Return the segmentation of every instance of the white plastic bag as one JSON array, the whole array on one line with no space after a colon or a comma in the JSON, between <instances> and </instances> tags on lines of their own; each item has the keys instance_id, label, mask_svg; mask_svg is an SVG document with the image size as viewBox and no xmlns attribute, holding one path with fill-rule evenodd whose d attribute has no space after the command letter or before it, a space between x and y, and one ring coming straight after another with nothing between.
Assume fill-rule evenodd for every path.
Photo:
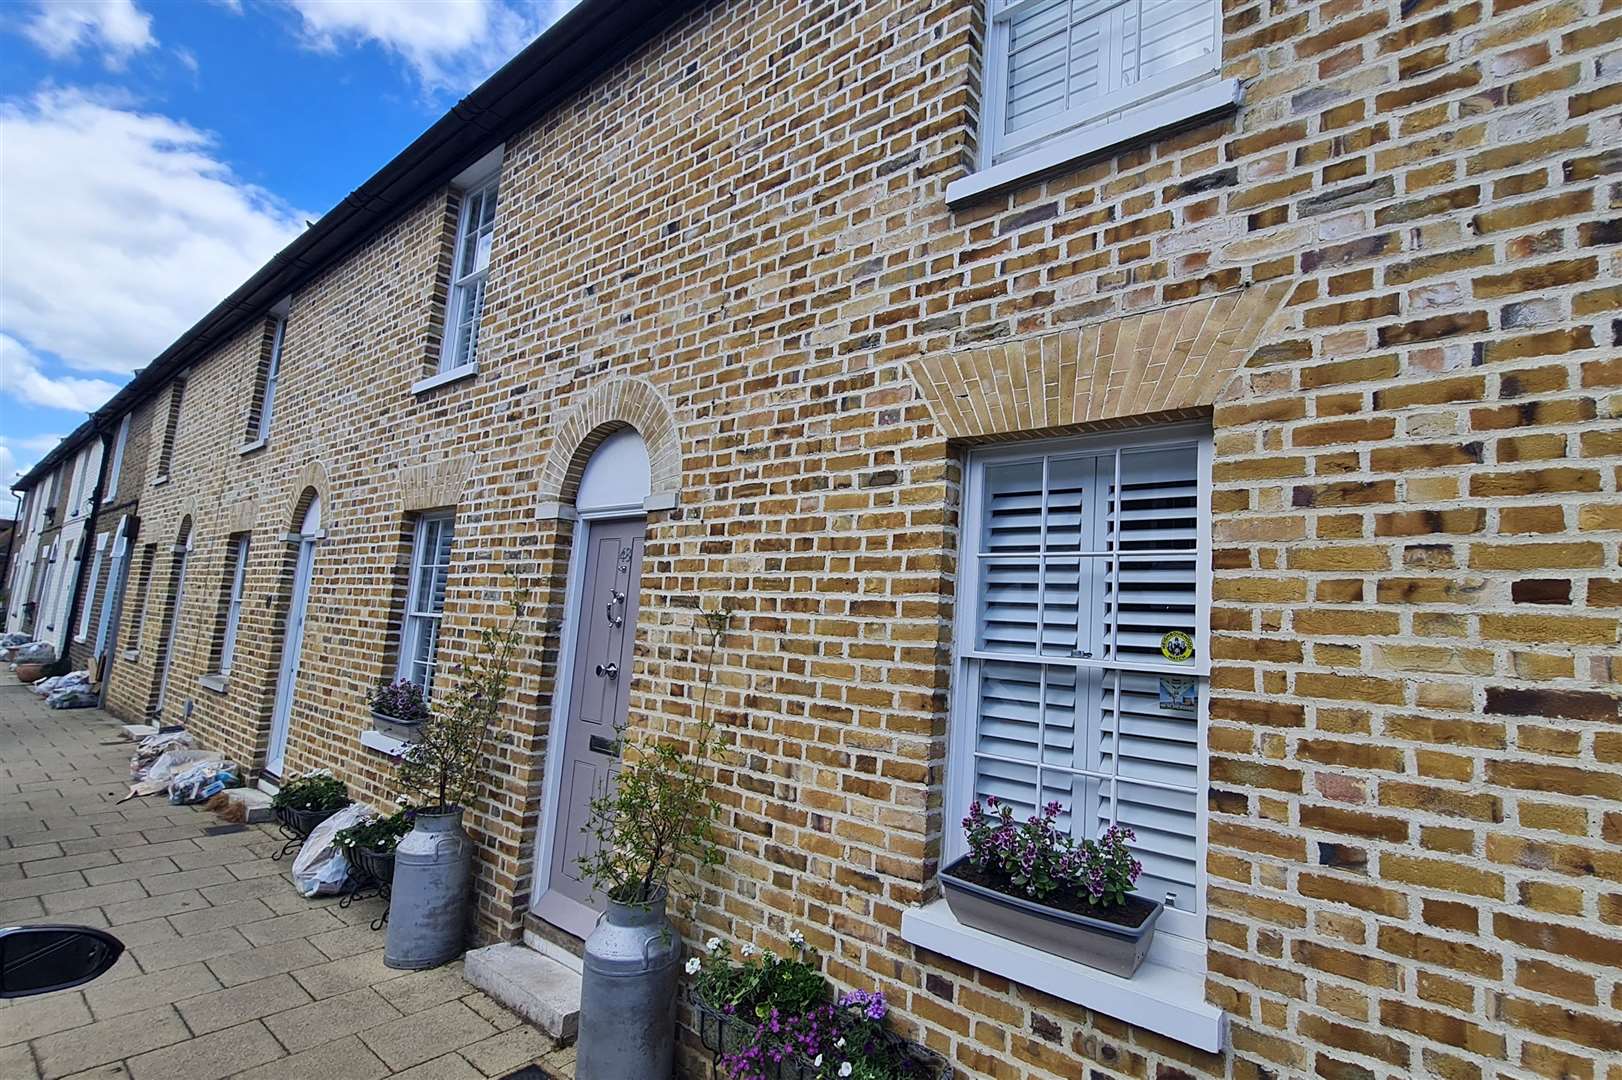
<instances>
[{"instance_id":1,"label":"white plastic bag","mask_svg":"<svg viewBox=\"0 0 1622 1080\"><path fill-rule=\"evenodd\" d=\"M341 892L348 881L350 870L345 853L337 845L334 838L337 831L373 819L378 815L371 808L362 804L351 804L328 818L315 828L304 842L293 864L292 875L295 888L306 898Z\"/></svg>"},{"instance_id":2,"label":"white plastic bag","mask_svg":"<svg viewBox=\"0 0 1622 1080\"><path fill-rule=\"evenodd\" d=\"M144 796L167 790L172 779L177 775L202 762L223 762L223 755L220 751L183 749L172 749L164 752L145 772L142 778L131 785L128 797Z\"/></svg>"},{"instance_id":3,"label":"white plastic bag","mask_svg":"<svg viewBox=\"0 0 1622 1080\"><path fill-rule=\"evenodd\" d=\"M130 777L133 782L145 779L147 771L164 753L171 750L186 749L193 745L191 735L185 731L175 731L164 733L156 733L141 739L131 759Z\"/></svg>"}]
</instances>

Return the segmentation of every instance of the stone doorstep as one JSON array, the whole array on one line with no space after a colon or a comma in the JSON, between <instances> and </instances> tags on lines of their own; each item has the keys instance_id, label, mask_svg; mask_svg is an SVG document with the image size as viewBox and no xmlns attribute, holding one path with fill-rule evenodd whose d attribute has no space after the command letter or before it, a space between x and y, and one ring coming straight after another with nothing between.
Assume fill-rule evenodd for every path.
<instances>
[{"instance_id":1,"label":"stone doorstep","mask_svg":"<svg viewBox=\"0 0 1622 1080\"><path fill-rule=\"evenodd\" d=\"M225 815L229 820L252 824L272 821L271 796L257 788L240 788L228 789L224 792L231 807L231 812Z\"/></svg>"},{"instance_id":2,"label":"stone doorstep","mask_svg":"<svg viewBox=\"0 0 1622 1080\"><path fill-rule=\"evenodd\" d=\"M562 1044L572 1043L577 1033L581 991L581 976L559 962L522 945L501 943L469 951L464 958L464 978L468 983L519 1015Z\"/></svg>"}]
</instances>

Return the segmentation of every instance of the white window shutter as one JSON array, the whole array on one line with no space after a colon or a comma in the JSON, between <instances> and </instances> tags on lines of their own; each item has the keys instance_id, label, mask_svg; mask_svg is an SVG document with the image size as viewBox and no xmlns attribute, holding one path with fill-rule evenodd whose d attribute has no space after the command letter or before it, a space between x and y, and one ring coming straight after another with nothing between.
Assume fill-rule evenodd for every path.
<instances>
[{"instance_id":1,"label":"white window shutter","mask_svg":"<svg viewBox=\"0 0 1622 1080\"><path fill-rule=\"evenodd\" d=\"M965 576L979 591L969 602L974 634L960 668L963 704L973 711L962 756L973 800L995 796L1022 819L1051 801L1061 805L1060 826L1079 837L1094 837L1113 821L1135 830L1134 852L1145 866L1137 891L1172 906L1184 932L1198 934L1203 784L1200 715L1205 692L1203 582L1208 573L1203 517L1201 442L1137 439L1094 451L1049 453L1016 459L1001 451L978 472L965 525L971 539ZM1173 631L1190 635L1200 662L1171 660L1161 651L1164 638Z\"/></svg>"}]
</instances>

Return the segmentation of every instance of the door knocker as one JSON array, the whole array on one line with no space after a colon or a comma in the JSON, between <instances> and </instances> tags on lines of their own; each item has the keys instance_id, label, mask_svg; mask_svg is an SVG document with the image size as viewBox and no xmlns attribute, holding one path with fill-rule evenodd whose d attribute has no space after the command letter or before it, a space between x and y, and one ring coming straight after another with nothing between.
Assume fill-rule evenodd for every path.
<instances>
[{"instance_id":1,"label":"door knocker","mask_svg":"<svg viewBox=\"0 0 1622 1080\"><path fill-rule=\"evenodd\" d=\"M626 594L617 590L611 590L611 599L606 605L607 619L611 627L618 627L624 624L624 614L616 615L616 607L624 605L626 598Z\"/></svg>"}]
</instances>

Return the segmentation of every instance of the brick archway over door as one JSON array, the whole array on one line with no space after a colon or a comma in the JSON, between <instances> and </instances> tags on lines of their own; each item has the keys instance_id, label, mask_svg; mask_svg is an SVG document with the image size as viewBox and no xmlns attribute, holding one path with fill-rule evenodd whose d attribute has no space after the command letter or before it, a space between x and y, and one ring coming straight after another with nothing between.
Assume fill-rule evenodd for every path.
<instances>
[{"instance_id":1,"label":"brick archway over door","mask_svg":"<svg viewBox=\"0 0 1622 1080\"><path fill-rule=\"evenodd\" d=\"M681 473L680 428L673 407L659 390L643 379L621 377L604 382L587 393L561 421L541 468L538 487L539 517L556 518L572 503L590 453L610 434L624 427L634 427L643 438L649 456L651 491L644 508L653 511L673 508L679 501Z\"/></svg>"}]
</instances>

